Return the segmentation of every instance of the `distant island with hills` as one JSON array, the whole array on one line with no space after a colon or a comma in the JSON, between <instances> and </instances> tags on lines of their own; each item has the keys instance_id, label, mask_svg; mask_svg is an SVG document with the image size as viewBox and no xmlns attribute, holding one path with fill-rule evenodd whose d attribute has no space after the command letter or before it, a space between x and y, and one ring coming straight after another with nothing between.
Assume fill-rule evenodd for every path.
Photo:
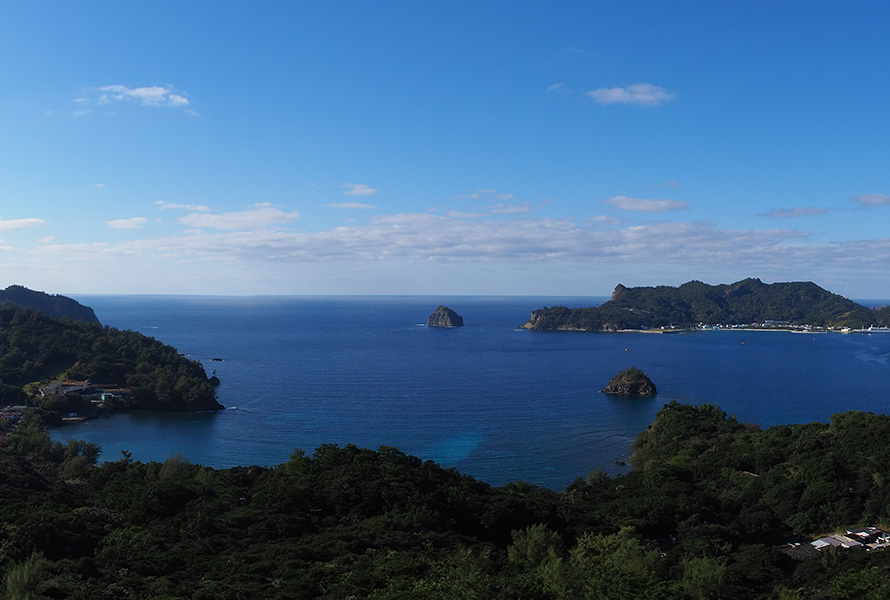
<instances>
[{"instance_id":1,"label":"distant island with hills","mask_svg":"<svg viewBox=\"0 0 890 600\"><path fill-rule=\"evenodd\" d=\"M659 329L666 330L721 326L748 326L795 329L810 328L848 330L890 326L890 307L868 308L837 294L832 293L811 282L795 282L766 284L756 278L749 278L732 284L709 285L699 281L691 281L678 287L666 286L628 288L619 284L608 301L597 307L570 308L563 306L550 307L534 310L530 318L521 328L529 330L554 331L610 331Z\"/></svg>"}]
</instances>

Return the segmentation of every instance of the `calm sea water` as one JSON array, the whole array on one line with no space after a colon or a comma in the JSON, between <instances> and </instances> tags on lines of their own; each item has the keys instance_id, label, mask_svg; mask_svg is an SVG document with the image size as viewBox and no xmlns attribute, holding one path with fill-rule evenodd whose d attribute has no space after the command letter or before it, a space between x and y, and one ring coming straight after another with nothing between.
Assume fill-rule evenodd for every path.
<instances>
[{"instance_id":1,"label":"calm sea water","mask_svg":"<svg viewBox=\"0 0 890 600\"><path fill-rule=\"evenodd\" d=\"M594 468L621 473L633 441L666 402L713 403L746 422L767 425L827 420L832 413L850 410L889 412L887 383L890 372L890 334L803 334L727 331L669 335L529 332L518 329L534 308L562 304L577 306L597 305L605 298L459 297L253 297L80 296L76 299L93 307L103 324L141 332L176 347L222 379L217 396L230 409L214 414L129 413L53 430L53 439L81 438L102 445L104 460L117 460L126 449L139 461L162 460L180 453L193 462L218 467L284 462L296 447L310 451L324 443L390 446L499 485L520 479L559 490ZM616 372L633 365L645 370L660 389L655 399L621 399L598 393ZM440 302L464 316L466 327L444 330L421 326Z\"/></svg>"}]
</instances>

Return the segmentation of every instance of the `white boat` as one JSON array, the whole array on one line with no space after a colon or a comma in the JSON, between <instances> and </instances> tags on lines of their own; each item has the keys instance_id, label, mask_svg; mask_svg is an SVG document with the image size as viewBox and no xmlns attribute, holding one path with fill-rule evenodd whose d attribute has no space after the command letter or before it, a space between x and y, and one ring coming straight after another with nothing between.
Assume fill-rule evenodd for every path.
<instances>
[{"instance_id":1,"label":"white boat","mask_svg":"<svg viewBox=\"0 0 890 600\"><path fill-rule=\"evenodd\" d=\"M890 333L890 327L880 327L870 326L866 331L869 333Z\"/></svg>"}]
</instances>

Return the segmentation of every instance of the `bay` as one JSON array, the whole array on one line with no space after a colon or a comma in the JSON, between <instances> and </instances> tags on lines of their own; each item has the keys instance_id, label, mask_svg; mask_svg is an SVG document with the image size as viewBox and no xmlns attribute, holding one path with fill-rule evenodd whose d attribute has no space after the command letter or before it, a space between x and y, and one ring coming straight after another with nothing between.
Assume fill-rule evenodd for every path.
<instances>
[{"instance_id":1,"label":"bay","mask_svg":"<svg viewBox=\"0 0 890 600\"><path fill-rule=\"evenodd\" d=\"M828 420L833 413L851 410L888 411L887 379L890 374L890 335L720 331L670 335L530 332L517 329L535 308L554 305L585 306L600 304L605 297L285 297L77 296L108 326L135 330L177 347L222 380L217 397L228 409L215 414L173 414L134 412L52 430L53 440L84 439L103 446L103 460L117 460L125 450L141 461L162 461L178 453L193 462L220 468L242 465L273 465L286 461L295 448L310 452L320 444L354 444L372 449L388 445L498 485L519 479L558 490L597 467L613 474L623 472L635 438L666 402L714 403L741 420L764 425ZM659 388L655 399L623 399L598 393L616 372L630 366L643 368ZM446 304L464 317L465 327L445 330L422 326L438 304Z\"/></svg>"}]
</instances>

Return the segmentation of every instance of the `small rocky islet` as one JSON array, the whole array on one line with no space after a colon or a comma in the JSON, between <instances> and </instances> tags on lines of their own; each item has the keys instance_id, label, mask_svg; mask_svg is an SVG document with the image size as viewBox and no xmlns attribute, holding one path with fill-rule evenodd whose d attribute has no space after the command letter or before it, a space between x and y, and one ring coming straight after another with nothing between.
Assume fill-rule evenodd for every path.
<instances>
[{"instance_id":1,"label":"small rocky islet","mask_svg":"<svg viewBox=\"0 0 890 600\"><path fill-rule=\"evenodd\" d=\"M612 378L606 387L601 392L609 394L627 396L652 397L657 394L657 389L655 385L647 375L642 370L634 366L621 371Z\"/></svg>"},{"instance_id":2,"label":"small rocky islet","mask_svg":"<svg viewBox=\"0 0 890 600\"><path fill-rule=\"evenodd\" d=\"M464 325L463 318L453 310L445 306L441 305L429 316L427 323L428 327L448 328L461 327Z\"/></svg>"}]
</instances>

